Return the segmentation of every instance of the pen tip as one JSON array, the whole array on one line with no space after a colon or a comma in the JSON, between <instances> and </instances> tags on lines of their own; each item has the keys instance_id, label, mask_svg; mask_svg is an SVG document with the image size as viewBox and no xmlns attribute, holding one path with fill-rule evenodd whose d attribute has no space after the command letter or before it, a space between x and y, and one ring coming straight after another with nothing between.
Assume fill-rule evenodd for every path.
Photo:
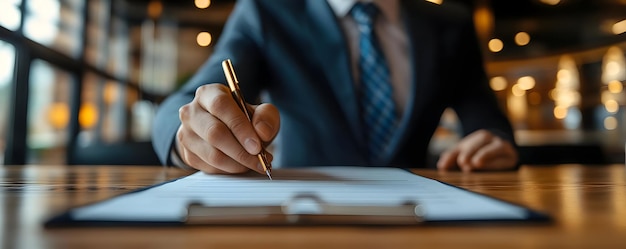
<instances>
[{"instance_id":1,"label":"pen tip","mask_svg":"<svg viewBox=\"0 0 626 249\"><path fill-rule=\"evenodd\" d=\"M266 171L266 173L270 180L273 180L269 171Z\"/></svg>"}]
</instances>

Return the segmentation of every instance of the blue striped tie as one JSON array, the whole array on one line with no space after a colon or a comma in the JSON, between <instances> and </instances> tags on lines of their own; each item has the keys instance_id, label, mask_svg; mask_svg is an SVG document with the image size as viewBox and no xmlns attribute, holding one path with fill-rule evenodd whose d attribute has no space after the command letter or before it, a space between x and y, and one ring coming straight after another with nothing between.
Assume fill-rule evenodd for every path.
<instances>
[{"instance_id":1,"label":"blue striped tie","mask_svg":"<svg viewBox=\"0 0 626 249\"><path fill-rule=\"evenodd\" d=\"M390 75L388 65L380 48L374 32L374 22L379 10L373 3L362 3L358 2L352 8L351 13L358 26L360 37L359 41L360 55L358 63L361 94L360 98L362 118L366 128L365 132L368 142L369 160L373 163L380 163L380 156L382 156L387 148L396 124L397 119L392 87L390 83Z\"/></svg>"}]
</instances>

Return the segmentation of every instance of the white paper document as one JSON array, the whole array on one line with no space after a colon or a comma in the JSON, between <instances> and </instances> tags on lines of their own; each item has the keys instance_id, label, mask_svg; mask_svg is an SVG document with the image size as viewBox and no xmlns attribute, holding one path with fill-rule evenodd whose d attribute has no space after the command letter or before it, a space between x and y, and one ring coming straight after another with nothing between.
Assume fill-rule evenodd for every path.
<instances>
[{"instance_id":1,"label":"white paper document","mask_svg":"<svg viewBox=\"0 0 626 249\"><path fill-rule=\"evenodd\" d=\"M74 220L136 222L148 221L169 222L182 222L186 219L187 208L190 203L200 203L206 206L231 206L235 207L278 206L301 194L313 195L326 203L351 206L365 205L370 206L393 206L408 202L419 203L425 221L504 220L525 220L529 214L528 209L414 174L404 169L376 167L317 167L294 169L275 169L272 173L274 180L270 181L266 176L253 172L242 175L210 175L200 172L166 183L143 190L118 196L104 201L73 209L70 213Z\"/></svg>"}]
</instances>

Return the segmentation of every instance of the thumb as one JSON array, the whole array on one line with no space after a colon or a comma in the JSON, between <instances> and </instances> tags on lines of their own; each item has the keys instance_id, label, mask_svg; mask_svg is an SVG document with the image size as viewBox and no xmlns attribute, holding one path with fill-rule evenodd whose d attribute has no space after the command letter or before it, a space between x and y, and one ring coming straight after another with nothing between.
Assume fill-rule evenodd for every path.
<instances>
[{"instance_id":1,"label":"thumb","mask_svg":"<svg viewBox=\"0 0 626 249\"><path fill-rule=\"evenodd\" d=\"M255 129L260 138L265 142L271 142L276 136L279 130L280 126L280 116L277 108L273 105L268 103L264 103L253 107L253 113L252 122Z\"/></svg>"}]
</instances>

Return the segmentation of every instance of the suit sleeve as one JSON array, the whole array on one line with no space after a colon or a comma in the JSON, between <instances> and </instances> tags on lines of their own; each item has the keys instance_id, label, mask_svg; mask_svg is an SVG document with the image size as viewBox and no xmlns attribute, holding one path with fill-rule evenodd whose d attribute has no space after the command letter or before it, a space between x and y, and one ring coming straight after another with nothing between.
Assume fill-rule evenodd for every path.
<instances>
[{"instance_id":1,"label":"suit sleeve","mask_svg":"<svg viewBox=\"0 0 626 249\"><path fill-rule=\"evenodd\" d=\"M159 105L152 129L152 141L153 147L161 163L165 165L174 165L170 157L175 135L181 123L178 112L179 108L193 100L195 91L200 85L216 83L222 84L226 82L221 65L222 59L231 59L240 79L244 78L246 82L253 82L263 70L261 52L262 33L258 4L252 0L242 0L238 1L225 26L213 53L188 82L184 84L181 88L168 97ZM243 93L248 100L254 99L254 95L258 95L261 86L257 84L250 84L241 88L247 91Z\"/></svg>"},{"instance_id":2,"label":"suit sleeve","mask_svg":"<svg viewBox=\"0 0 626 249\"><path fill-rule=\"evenodd\" d=\"M457 39L453 39L456 46L454 58L453 69L459 73L451 74L452 80L457 87L454 94L452 107L459 117L462 127L463 136L467 135L479 129L486 129L516 145L513 132L512 127L508 118L498 102L494 93L489 86L480 48L473 23L470 18L466 18L461 27Z\"/></svg>"}]
</instances>

